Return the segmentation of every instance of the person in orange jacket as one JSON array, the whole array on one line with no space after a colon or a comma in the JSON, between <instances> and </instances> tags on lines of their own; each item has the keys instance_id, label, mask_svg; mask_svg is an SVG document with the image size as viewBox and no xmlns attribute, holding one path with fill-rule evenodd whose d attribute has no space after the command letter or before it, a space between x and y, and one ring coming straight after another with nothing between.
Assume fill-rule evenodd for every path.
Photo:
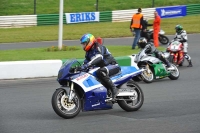
<instances>
[{"instance_id":1,"label":"person in orange jacket","mask_svg":"<svg viewBox=\"0 0 200 133\"><path fill-rule=\"evenodd\" d=\"M154 43L155 47L158 47L159 46L158 35L160 30L160 26L161 20L159 15L158 14L156 10L154 13L155 20L154 18L153 27L153 31L154 29L153 34Z\"/></svg>"},{"instance_id":2,"label":"person in orange jacket","mask_svg":"<svg viewBox=\"0 0 200 133\"><path fill-rule=\"evenodd\" d=\"M136 46L140 37L140 35L143 23L143 14L141 14L142 10L141 8L138 8L138 13L133 14L130 25L130 31L134 34L135 34L134 40L132 45L132 49L135 49Z\"/></svg>"}]
</instances>

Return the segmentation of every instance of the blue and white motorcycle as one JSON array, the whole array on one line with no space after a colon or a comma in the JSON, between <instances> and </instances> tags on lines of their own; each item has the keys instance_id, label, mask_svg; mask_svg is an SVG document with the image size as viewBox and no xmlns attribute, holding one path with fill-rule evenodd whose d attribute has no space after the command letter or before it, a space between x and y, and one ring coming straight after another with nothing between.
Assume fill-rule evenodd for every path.
<instances>
[{"instance_id":1,"label":"blue and white motorcycle","mask_svg":"<svg viewBox=\"0 0 200 133\"><path fill-rule=\"evenodd\" d=\"M61 86L61 87L57 88L52 97L52 106L57 115L63 118L67 119L75 117L79 114L80 110L85 111L112 109L114 103L118 103L121 108L126 111L137 111L143 105L144 97L142 89L132 80L133 77L141 74L141 71L132 66L121 66L121 72L111 77L113 82L119 90L119 93L116 98L116 101L110 100L112 96L111 91L107 90L98 80L96 76L96 72L100 67L92 68L87 68L87 70L80 69L81 63L75 59L70 59L63 64L59 71L57 79Z\"/></svg>"}]
</instances>

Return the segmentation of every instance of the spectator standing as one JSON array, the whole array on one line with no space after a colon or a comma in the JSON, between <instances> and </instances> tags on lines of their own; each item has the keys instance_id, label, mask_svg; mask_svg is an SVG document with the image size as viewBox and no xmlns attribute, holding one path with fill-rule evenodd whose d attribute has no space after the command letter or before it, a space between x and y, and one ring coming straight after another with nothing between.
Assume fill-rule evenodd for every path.
<instances>
[{"instance_id":1,"label":"spectator standing","mask_svg":"<svg viewBox=\"0 0 200 133\"><path fill-rule=\"evenodd\" d=\"M142 30L141 33L141 37L145 37L147 40L148 43L150 40L150 35L148 35L147 30L148 25L149 26L153 26L153 24L148 24L148 20L147 19L143 20Z\"/></svg>"},{"instance_id":2,"label":"spectator standing","mask_svg":"<svg viewBox=\"0 0 200 133\"><path fill-rule=\"evenodd\" d=\"M132 49L135 49L137 43L140 37L142 27L143 21L143 15L141 14L142 10L141 8L138 8L138 13L134 14L132 17L130 25L130 31L134 33L132 34L135 34L135 37L132 45Z\"/></svg>"},{"instance_id":3,"label":"spectator standing","mask_svg":"<svg viewBox=\"0 0 200 133\"><path fill-rule=\"evenodd\" d=\"M153 34L154 43L155 47L159 47L158 35L160 30L160 25L161 21L160 17L157 12L156 10L154 13L155 20L154 18L153 27L153 31L154 29Z\"/></svg>"}]
</instances>

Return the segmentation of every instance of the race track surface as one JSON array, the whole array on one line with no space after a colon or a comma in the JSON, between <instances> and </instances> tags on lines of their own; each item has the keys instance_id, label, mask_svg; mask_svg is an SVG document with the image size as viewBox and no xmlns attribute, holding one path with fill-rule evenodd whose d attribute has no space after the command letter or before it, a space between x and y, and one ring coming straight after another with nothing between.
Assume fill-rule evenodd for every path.
<instances>
[{"instance_id":1,"label":"race track surface","mask_svg":"<svg viewBox=\"0 0 200 133\"><path fill-rule=\"evenodd\" d=\"M138 83L143 90L145 98L144 99L144 103L141 109L135 112L126 112L123 110L115 103L113 110L109 110L90 112L81 112L78 116L73 119L64 119L55 114L51 105L51 98L53 93L59 86L56 80L56 77L32 79L4 80L0 80L0 133L62 133L60 132L69 133L200 133L200 58L200 45L199 41L200 35L189 35L189 53L192 58L194 67L186 68L187 62L184 62L184 66L179 67L180 73L180 79L173 81L167 78L166 79L158 80L150 84L147 84L143 82ZM123 42L125 38L121 39L108 39L107 41L113 44L120 41ZM129 40L132 44L132 38L131 41Z\"/></svg>"}]
</instances>

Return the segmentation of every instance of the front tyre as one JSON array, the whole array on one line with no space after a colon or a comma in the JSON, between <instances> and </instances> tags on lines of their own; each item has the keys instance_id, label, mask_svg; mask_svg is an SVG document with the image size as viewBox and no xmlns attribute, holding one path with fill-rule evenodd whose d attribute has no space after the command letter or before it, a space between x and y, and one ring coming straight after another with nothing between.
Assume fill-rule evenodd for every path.
<instances>
[{"instance_id":1,"label":"front tyre","mask_svg":"<svg viewBox=\"0 0 200 133\"><path fill-rule=\"evenodd\" d=\"M75 95L71 102L68 102L68 95L64 89L60 88L58 89L54 92L54 93L52 97L52 102L51 100L52 106L53 108L57 115L58 115L63 118L68 119L72 118L78 115L81 109L81 101L79 96L74 92Z\"/></svg>"},{"instance_id":2,"label":"front tyre","mask_svg":"<svg viewBox=\"0 0 200 133\"><path fill-rule=\"evenodd\" d=\"M152 83L154 79L154 74L150 68L148 64L147 64L144 69L145 69L141 74L141 76L144 82L147 83Z\"/></svg>"},{"instance_id":3,"label":"front tyre","mask_svg":"<svg viewBox=\"0 0 200 133\"><path fill-rule=\"evenodd\" d=\"M172 80L177 80L179 78L180 74L180 73L176 65L172 64L171 64L174 68L175 69L170 71L170 75L168 77Z\"/></svg>"},{"instance_id":4,"label":"front tyre","mask_svg":"<svg viewBox=\"0 0 200 133\"><path fill-rule=\"evenodd\" d=\"M168 37L167 37L163 35L159 35L159 42L165 45L169 43L169 41Z\"/></svg>"},{"instance_id":5,"label":"front tyre","mask_svg":"<svg viewBox=\"0 0 200 133\"><path fill-rule=\"evenodd\" d=\"M174 65L174 56L172 55L170 55L169 59L168 59L170 63L173 63Z\"/></svg>"},{"instance_id":6,"label":"front tyre","mask_svg":"<svg viewBox=\"0 0 200 133\"><path fill-rule=\"evenodd\" d=\"M132 93L133 91L133 95L131 96L127 96L121 97L124 99L122 100L118 100L118 105L124 110L128 112L132 111L136 111L140 109L142 107L144 100L144 95L142 90L138 85L138 84L133 81L128 81L126 87L127 85L127 88L131 90Z\"/></svg>"}]
</instances>

